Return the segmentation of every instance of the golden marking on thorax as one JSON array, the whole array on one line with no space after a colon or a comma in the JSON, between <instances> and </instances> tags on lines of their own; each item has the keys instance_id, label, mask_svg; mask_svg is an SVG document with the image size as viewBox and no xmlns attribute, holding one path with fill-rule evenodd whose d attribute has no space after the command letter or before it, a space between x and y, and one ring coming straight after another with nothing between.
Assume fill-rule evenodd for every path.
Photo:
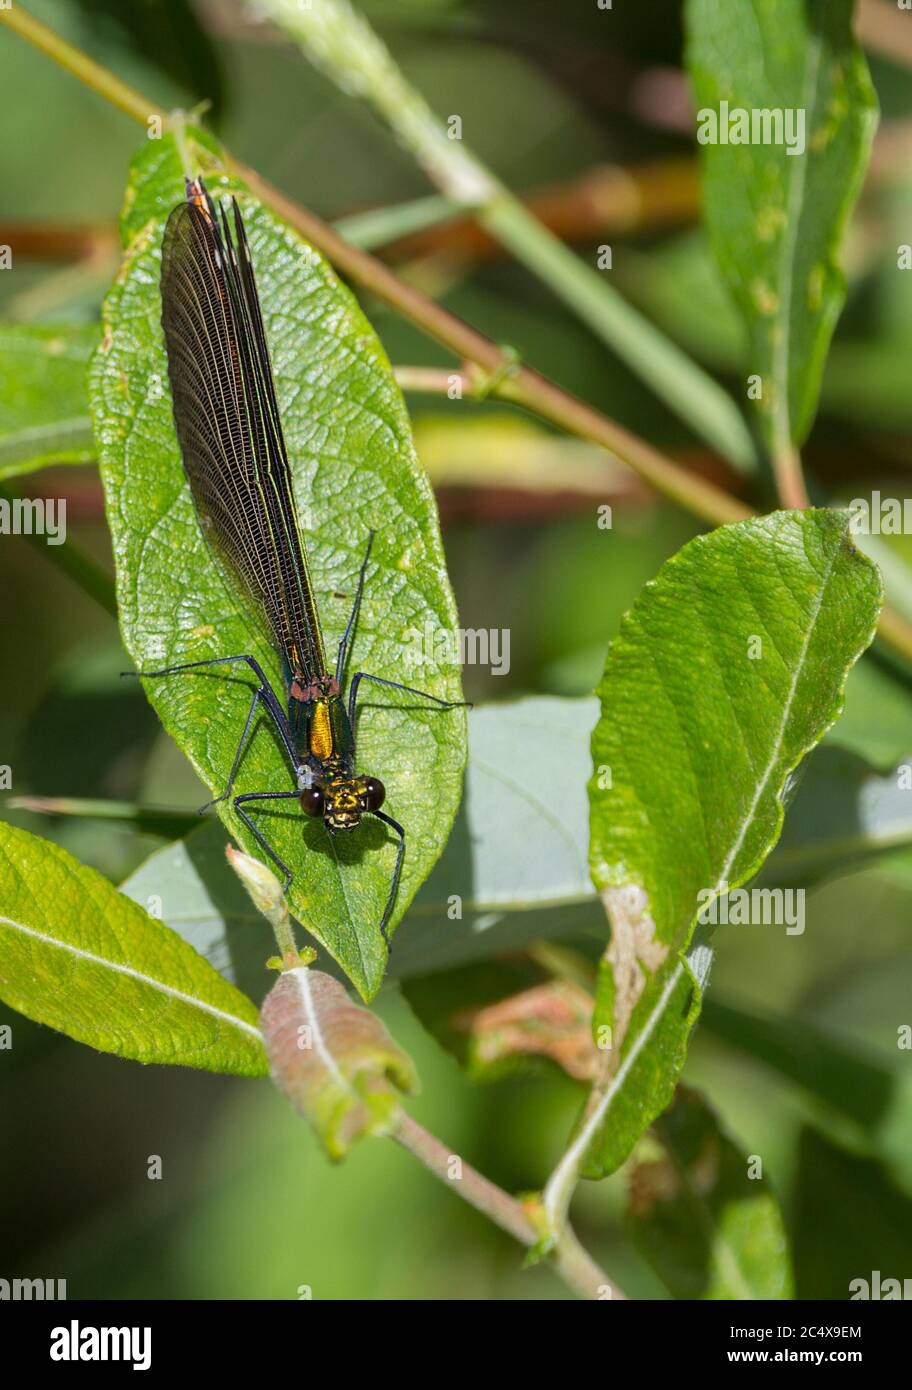
<instances>
[{"instance_id":1,"label":"golden marking on thorax","mask_svg":"<svg viewBox=\"0 0 912 1390\"><path fill-rule=\"evenodd\" d=\"M322 761L329 759L334 751L333 733L328 702L324 700L320 700L315 703L311 719L309 745L311 754Z\"/></svg>"}]
</instances>

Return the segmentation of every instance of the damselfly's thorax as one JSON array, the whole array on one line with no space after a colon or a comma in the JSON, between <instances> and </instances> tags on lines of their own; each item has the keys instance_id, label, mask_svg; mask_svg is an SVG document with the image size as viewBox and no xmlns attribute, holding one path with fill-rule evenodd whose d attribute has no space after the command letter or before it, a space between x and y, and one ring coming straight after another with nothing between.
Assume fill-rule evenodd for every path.
<instances>
[{"instance_id":1,"label":"damselfly's thorax","mask_svg":"<svg viewBox=\"0 0 912 1390\"><path fill-rule=\"evenodd\" d=\"M321 676L313 677L308 676L299 669L289 683L289 698L302 703L314 702L327 697L340 695L340 690L339 684L335 676L325 673Z\"/></svg>"},{"instance_id":2,"label":"damselfly's thorax","mask_svg":"<svg viewBox=\"0 0 912 1390\"><path fill-rule=\"evenodd\" d=\"M336 680L328 678L316 680L305 686L294 683L289 686L288 719L301 758L320 780L354 772L355 741L347 710Z\"/></svg>"}]
</instances>

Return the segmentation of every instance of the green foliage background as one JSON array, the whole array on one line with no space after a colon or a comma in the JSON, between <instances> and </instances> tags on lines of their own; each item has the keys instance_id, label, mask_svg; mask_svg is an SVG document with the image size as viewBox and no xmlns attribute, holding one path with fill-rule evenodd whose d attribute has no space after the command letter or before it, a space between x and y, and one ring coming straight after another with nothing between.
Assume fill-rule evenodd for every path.
<instances>
[{"instance_id":1,"label":"green foliage background","mask_svg":"<svg viewBox=\"0 0 912 1390\"><path fill-rule=\"evenodd\" d=\"M296 1297L304 1285L318 1298L550 1298L564 1295L546 1267L520 1271L514 1246L389 1145L362 1146L332 1170L280 1095L266 1085L101 1057L0 1007L16 1039L0 1070L0 1252L3 1269L69 1279L71 1297ZM866 828L849 796L833 836L858 851L845 877L822 876L809 894L806 934L783 941L774 929L728 928L713 966L712 995L737 1015L707 1013L691 1044L685 1080L707 1091L727 1134L746 1152L760 1152L785 1210L800 1297L845 1297L846 1275L890 1270L912 1238L912 1189L901 1161L909 1096L894 1084L895 1044L883 1028L912 998L912 856L907 848L865 867ZM605 29L598 13L562 17L561 44L554 48L554 5L499 1L411 6L390 28L391 6L365 6L439 112L459 110L478 150L513 189L546 184L601 162L687 153L686 141L607 98L603 84L573 80L572 56L593 52L634 74L681 63L680 6L658 0ZM116 676L128 663L110 619L19 540L0 544L0 748L19 792L80 795L195 807L207 795L139 692ZM508 677L467 670L468 698L590 694L602 673L607 642L641 588L698 528L687 516L655 500L615 503L609 561L588 500L519 519L443 496L444 545L463 626L511 629L513 663ZM220 133L241 158L328 218L425 194L424 179L378 126L286 48L221 38L214 43L226 94ZM823 410L807 446L814 467L838 495L908 492L910 284L895 272L895 242L906 239L912 181L869 193L862 226L882 229L878 254L850 256L848 298L823 381ZM4 205L21 219L116 221L136 129L11 36L0 32L0 76L5 94ZM556 1160L579 1107L579 1089L559 1076L512 1077L474 1088L392 989L380 995L379 1011L423 1078L414 1114L510 1191L532 1188ZM642 385L517 266L497 260L442 288L447 305L661 447L693 449L694 443ZM743 332L697 229L639 241L616 260L618 284L690 351L735 383L744 369ZM868 656L849 678L846 714L815 755L843 787L886 774L912 752L912 700L881 659ZM634 1298L669 1295L624 1233L625 1174L582 1186L575 1220L580 1237ZM47 265L24 261L0 281L0 316L91 323L112 269L87 266L70 285L52 284ZM115 27L88 31L70 0L32 0L31 9L164 104L190 104L199 94L159 68L150 46L127 44ZM29 817L3 814L53 839L118 883L163 841L149 830ZM749 1018L769 1012L816 1030L800 1076L761 1060ZM91 471L69 465L70 533L105 564L111 557ZM446 359L397 317L371 302L366 308L392 361L437 364ZM912 117L908 75L880 61L872 69L885 118ZM843 1223L835 1257L829 1212L851 1210L861 1184L879 1218ZM455 423L454 407L410 400L418 441L441 421ZM912 541L889 542L908 599ZM827 824L834 798L807 801L801 823ZM857 1068L834 1063L820 1039L835 1039ZM874 1117L861 1099L872 1092L870 1057L881 1074ZM147 1156L163 1155L164 1181L147 1181ZM402 945L421 927L419 915L403 922ZM72 459L85 443L75 428Z\"/></svg>"}]
</instances>

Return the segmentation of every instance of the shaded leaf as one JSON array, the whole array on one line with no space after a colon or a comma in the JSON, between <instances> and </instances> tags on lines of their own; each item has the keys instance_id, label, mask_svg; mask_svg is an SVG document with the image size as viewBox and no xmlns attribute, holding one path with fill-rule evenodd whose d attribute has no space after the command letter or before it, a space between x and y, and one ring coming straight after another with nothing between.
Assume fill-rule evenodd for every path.
<instances>
[{"instance_id":1,"label":"shaded leaf","mask_svg":"<svg viewBox=\"0 0 912 1390\"><path fill-rule=\"evenodd\" d=\"M599 689L603 710L592 739L594 773L590 783L592 874L612 921L612 937L602 962L594 1026L612 1029L598 1104L590 1108L577 1142L589 1137L586 1175L602 1176L623 1162L642 1130L668 1104L709 967L710 953L705 932L691 942L697 908L755 875L780 833L790 773L840 713L846 672L871 641L882 595L877 571L852 545L844 513L813 511L780 513L721 528L688 544L663 567L622 623Z\"/></svg>"},{"instance_id":2,"label":"shaded leaf","mask_svg":"<svg viewBox=\"0 0 912 1390\"><path fill-rule=\"evenodd\" d=\"M96 456L86 388L87 365L100 337L96 326L2 325L0 335L0 479L30 472L50 464L89 462Z\"/></svg>"},{"instance_id":3,"label":"shaded leaf","mask_svg":"<svg viewBox=\"0 0 912 1390\"><path fill-rule=\"evenodd\" d=\"M547 981L481 1009L453 1016L453 1025L468 1032L473 1066L477 1069L486 1069L529 1059L544 1059L554 1063L574 1080L591 1081L596 1074L596 1055L591 1036L593 997L572 981L558 979Z\"/></svg>"},{"instance_id":4,"label":"shaded leaf","mask_svg":"<svg viewBox=\"0 0 912 1390\"><path fill-rule=\"evenodd\" d=\"M827 734L824 744L847 749L866 759L881 773L885 773L906 757L912 747L912 702L906 681L881 663L868 661L858 664L850 674L846 689L845 711L839 721ZM812 760L808 774L813 776L814 764Z\"/></svg>"},{"instance_id":5,"label":"shaded leaf","mask_svg":"<svg viewBox=\"0 0 912 1390\"><path fill-rule=\"evenodd\" d=\"M328 649L332 653L345 627L369 528L378 530L349 667L416 685L440 697L459 699L457 667L436 643L418 668L408 665L422 635L456 630L456 613L446 575L433 495L414 455L405 408L382 349L353 298L324 261L237 184L221 174L214 142L191 129L180 136L189 161L208 176L213 193L237 192L247 222L291 462ZM165 216L183 196L183 164L174 135L149 143L132 167L122 228L127 251L124 267L104 306L104 338L92 366L90 388L115 557L123 636L138 668L149 668L251 652L280 690L279 662L207 552L186 486L174 432L159 318L160 242ZM378 929L395 862L396 838L374 819L350 836L330 839L323 827L296 812L264 809L257 822L296 875L289 894L292 911L336 959L366 998L377 992L387 953ZM393 922L399 918L443 847L458 805L465 752L463 716L401 693L365 687L358 728L360 767L387 783L387 809L406 826L408 847ZM164 724L215 794L223 789L250 703L251 688L242 671L226 668L143 683ZM273 734L261 727L244 755L236 791L290 790L292 774ZM219 804L219 815L245 851L262 853L229 804Z\"/></svg>"},{"instance_id":6,"label":"shaded leaf","mask_svg":"<svg viewBox=\"0 0 912 1390\"><path fill-rule=\"evenodd\" d=\"M152 853L121 885L120 891L147 910L153 904L163 920L228 980L259 1002L273 981L264 964L275 948L267 922L256 909L226 860L227 836L219 820L210 819L189 835Z\"/></svg>"},{"instance_id":7,"label":"shaded leaf","mask_svg":"<svg viewBox=\"0 0 912 1390\"><path fill-rule=\"evenodd\" d=\"M885 1162L904 1189L912 1194L912 1078L897 1067L893 1068L876 1052L849 1039L841 1040L826 1028L792 1017L773 1017L725 1004L710 997L704 1004L704 1025L713 1033L802 1087L817 1107L821 1123L843 1144Z\"/></svg>"},{"instance_id":8,"label":"shaded leaf","mask_svg":"<svg viewBox=\"0 0 912 1390\"><path fill-rule=\"evenodd\" d=\"M27 1016L97 1049L140 1061L188 1066L211 1071L255 1076L266 1073L266 1059L258 1030L256 1008L173 931L144 912L97 874L56 845L0 822L0 999Z\"/></svg>"},{"instance_id":9,"label":"shaded leaf","mask_svg":"<svg viewBox=\"0 0 912 1390\"><path fill-rule=\"evenodd\" d=\"M325 973L302 966L283 973L265 1000L261 1012L261 1026L275 1081L313 1128L332 1159L342 1158L359 1137L387 1133L399 1112L398 1092L417 1090L417 1078L411 1060L392 1040L384 1024L364 1006L353 1003L340 983Z\"/></svg>"},{"instance_id":10,"label":"shaded leaf","mask_svg":"<svg viewBox=\"0 0 912 1390\"><path fill-rule=\"evenodd\" d=\"M793 113L792 154L786 139L753 139L749 142L702 144L705 218L716 258L747 324L750 338L748 371L762 377L763 395L757 403L762 432L771 451L779 457L806 437L815 415L826 353L846 291L838 259L844 227L861 185L877 120L877 101L865 61L851 34L853 0L687 0L687 62L694 91L699 133L703 111L745 113L754 119L777 111Z\"/></svg>"},{"instance_id":11,"label":"shaded leaf","mask_svg":"<svg viewBox=\"0 0 912 1390\"><path fill-rule=\"evenodd\" d=\"M681 1087L672 1105L655 1124L655 1132L665 1152L661 1159L640 1162L631 1172L629 1184L629 1218L635 1243L677 1299L780 1299L792 1297L792 1281L785 1229L779 1205L767 1181L758 1171L757 1156L748 1157L723 1133L711 1109L699 1094Z\"/></svg>"},{"instance_id":12,"label":"shaded leaf","mask_svg":"<svg viewBox=\"0 0 912 1390\"><path fill-rule=\"evenodd\" d=\"M808 771L799 784L780 839L762 872L762 882L808 886L831 875L849 873L873 860L912 847L912 757L882 777L867 762L848 751L834 746L817 749L809 762Z\"/></svg>"},{"instance_id":13,"label":"shaded leaf","mask_svg":"<svg viewBox=\"0 0 912 1390\"><path fill-rule=\"evenodd\" d=\"M908 1251L912 1246L912 1199L896 1191L884 1169L877 1163L848 1154L812 1130L804 1130L799 1138L797 1174L794 1196L795 1221L793 1239L797 1299L865 1299L871 1297L902 1297L903 1281L909 1279Z\"/></svg>"},{"instance_id":14,"label":"shaded leaf","mask_svg":"<svg viewBox=\"0 0 912 1390\"><path fill-rule=\"evenodd\" d=\"M97 40L99 31L116 36L146 63L152 64L174 82L196 101L206 100L211 106L213 119L221 118L225 104L225 83L219 51L207 30L200 21L190 0L136 0L125 6L118 0L74 0L83 13L87 40Z\"/></svg>"},{"instance_id":15,"label":"shaded leaf","mask_svg":"<svg viewBox=\"0 0 912 1390\"><path fill-rule=\"evenodd\" d=\"M521 947L541 935L561 935L597 923L587 859L588 809L585 785L590 770L588 734L597 709L597 701L537 697L482 706L469 712L469 755L464 799L445 853L417 896L409 914L409 928L397 941L391 969L402 979Z\"/></svg>"}]
</instances>

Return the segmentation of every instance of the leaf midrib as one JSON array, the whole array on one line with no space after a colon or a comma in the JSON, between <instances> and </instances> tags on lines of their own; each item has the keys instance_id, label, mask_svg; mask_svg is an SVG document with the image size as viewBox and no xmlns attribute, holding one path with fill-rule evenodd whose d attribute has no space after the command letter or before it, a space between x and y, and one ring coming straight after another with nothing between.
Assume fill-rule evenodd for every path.
<instances>
[{"instance_id":1,"label":"leaf midrib","mask_svg":"<svg viewBox=\"0 0 912 1390\"><path fill-rule=\"evenodd\" d=\"M728 885L728 876L740 850L771 776L779 763L784 739L790 720L798 685L806 664L807 656L832 576L838 551L834 548L820 585L795 665L783 708L782 716L770 758L756 787L749 809L742 819L740 830L724 864L714 890L715 894L723 890L723 885Z\"/></svg>"},{"instance_id":2,"label":"leaf midrib","mask_svg":"<svg viewBox=\"0 0 912 1390\"><path fill-rule=\"evenodd\" d=\"M130 966L111 961L70 943L62 941L8 917L0 916L0 925L6 925L42 943L67 952L79 959L129 977L178 1001L199 1009L255 1038L258 1042L262 1041L259 1029L246 1021L200 999L175 988Z\"/></svg>"}]
</instances>

